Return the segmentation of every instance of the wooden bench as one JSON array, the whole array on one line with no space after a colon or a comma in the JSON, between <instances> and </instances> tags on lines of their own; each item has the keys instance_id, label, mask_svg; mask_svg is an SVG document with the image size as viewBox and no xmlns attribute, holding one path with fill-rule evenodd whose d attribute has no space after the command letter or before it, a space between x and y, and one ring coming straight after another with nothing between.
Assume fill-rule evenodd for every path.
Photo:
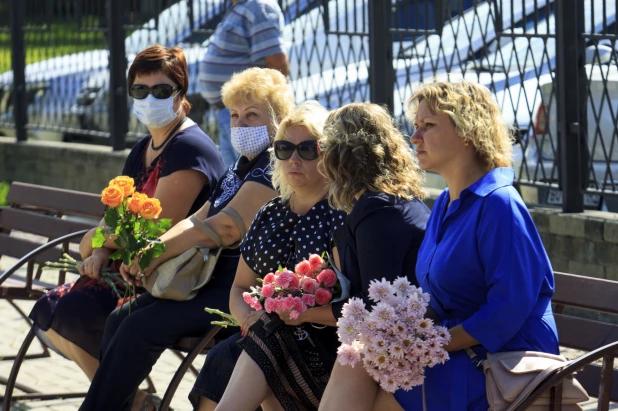
<instances>
[{"instance_id":1,"label":"wooden bench","mask_svg":"<svg viewBox=\"0 0 618 411\"><path fill-rule=\"evenodd\" d=\"M551 410L561 410L562 380L577 371L576 377L591 397L598 397L598 410L608 411L610 401L618 401L618 371L613 368L615 355L618 350L618 323L607 322L587 317L596 317L590 313L610 314L613 320L618 320L618 282L595 278L556 272L555 277L554 312L559 335L560 346L583 351L588 353L572 360L571 364L557 373L548 377L527 399L517 410L523 411L541 395L549 389L552 395ZM602 359L602 365L595 363Z\"/></svg>"},{"instance_id":2,"label":"wooden bench","mask_svg":"<svg viewBox=\"0 0 618 411\"><path fill-rule=\"evenodd\" d=\"M103 215L104 208L99 195L31 184L15 182L11 184L7 199L11 206L0 208L0 258L12 257L19 260L4 272L0 271L0 300L6 301L31 325L29 318L15 303L16 300L36 300L48 290L66 282L66 273L60 271L56 281L50 282L41 281L43 263L47 261L55 261L65 252L79 259L76 246L87 231L96 225ZM33 329L25 339L31 341L15 356L5 356L1 360L12 360L18 369L24 359L42 358L51 356L48 347L42 343L42 352L26 355L27 348L35 337ZM22 385L13 381L16 387L27 393L14 399L33 399L58 398L57 394L40 394L35 388ZM0 382L7 384L7 393L12 392L13 388L7 379L0 377ZM25 276L20 270L25 266ZM84 393L80 393L66 396L78 396ZM10 409L10 405L3 408Z\"/></svg>"}]
</instances>

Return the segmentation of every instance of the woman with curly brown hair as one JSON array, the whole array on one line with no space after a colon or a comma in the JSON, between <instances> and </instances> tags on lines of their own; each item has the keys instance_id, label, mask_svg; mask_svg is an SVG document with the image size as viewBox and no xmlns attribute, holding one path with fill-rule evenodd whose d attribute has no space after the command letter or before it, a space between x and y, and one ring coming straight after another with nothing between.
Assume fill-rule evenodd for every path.
<instances>
[{"instance_id":1,"label":"woman with curly brown hair","mask_svg":"<svg viewBox=\"0 0 618 411\"><path fill-rule=\"evenodd\" d=\"M333 208L345 211L348 215L345 225L332 233L341 271L351 281L350 295L367 299L368 284L372 280L384 277L390 280L400 276L407 276L413 279L417 252L423 238L429 211L422 201L421 176L412 151L386 110L374 104L353 103L331 112L327 118L319 145L323 158L319 167L328 181L328 200ZM242 345L244 349L217 410L253 410L265 399L275 398L278 404L267 403L269 409L300 410L317 409L325 388L324 379L328 378L335 361L337 344L324 344L321 350L307 350L313 354L305 356L304 367L293 361L293 356L276 357L275 367L267 360L278 342L268 340L268 322L261 318L250 327ZM317 327L325 326L333 332L342 309L343 301L307 310L296 321L283 312L278 315L289 326L307 326L309 321ZM309 346L319 347L323 342L314 337L304 341L284 340L295 347L286 347L287 351L294 352L296 347ZM315 378L298 381L281 378L290 375L298 375L308 369Z\"/></svg>"}]
</instances>

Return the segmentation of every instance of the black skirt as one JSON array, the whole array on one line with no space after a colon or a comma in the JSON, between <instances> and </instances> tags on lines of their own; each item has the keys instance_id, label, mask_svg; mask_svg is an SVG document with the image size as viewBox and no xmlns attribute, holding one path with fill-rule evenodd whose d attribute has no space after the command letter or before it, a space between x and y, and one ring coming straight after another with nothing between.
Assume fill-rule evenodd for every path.
<instances>
[{"instance_id":1,"label":"black skirt","mask_svg":"<svg viewBox=\"0 0 618 411\"><path fill-rule=\"evenodd\" d=\"M328 381L336 359L336 351L338 344L335 327L326 327L322 329L315 328L310 324L303 324L299 326L288 326L283 323L276 314L265 314L250 328L248 335L239 341L240 345L262 370L271 389L278 400L286 411L317 410Z\"/></svg>"}]
</instances>

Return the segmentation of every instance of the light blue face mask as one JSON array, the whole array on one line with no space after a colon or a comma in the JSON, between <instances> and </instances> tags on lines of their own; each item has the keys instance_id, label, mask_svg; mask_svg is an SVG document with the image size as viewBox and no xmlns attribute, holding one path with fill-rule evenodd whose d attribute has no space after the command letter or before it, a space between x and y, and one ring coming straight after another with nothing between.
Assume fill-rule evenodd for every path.
<instances>
[{"instance_id":1,"label":"light blue face mask","mask_svg":"<svg viewBox=\"0 0 618 411\"><path fill-rule=\"evenodd\" d=\"M180 109L175 113L173 109L174 99L178 94L171 96L166 99L157 99L150 94L144 99L134 99L133 106L133 112L138 120L150 128L162 128L168 125L179 115Z\"/></svg>"},{"instance_id":2,"label":"light blue face mask","mask_svg":"<svg viewBox=\"0 0 618 411\"><path fill-rule=\"evenodd\" d=\"M231 127L231 142L234 149L240 154L250 159L255 157L267 148L269 147L271 142L267 126L260 126L256 127Z\"/></svg>"}]
</instances>

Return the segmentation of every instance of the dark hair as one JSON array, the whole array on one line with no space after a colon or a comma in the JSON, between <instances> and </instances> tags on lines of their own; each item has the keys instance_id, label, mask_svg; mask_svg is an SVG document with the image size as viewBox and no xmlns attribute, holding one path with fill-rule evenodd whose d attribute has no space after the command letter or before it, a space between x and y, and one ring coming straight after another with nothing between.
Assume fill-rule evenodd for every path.
<instances>
[{"instance_id":1,"label":"dark hair","mask_svg":"<svg viewBox=\"0 0 618 411\"><path fill-rule=\"evenodd\" d=\"M129 69L127 82L129 90L134 83L137 75L142 76L160 72L164 74L180 87L179 96L182 100L182 104L185 114L189 113L191 105L186 99L189 83L189 77L186 59L184 52L180 47L174 47L170 48L156 44L140 52L135 58Z\"/></svg>"}]
</instances>

